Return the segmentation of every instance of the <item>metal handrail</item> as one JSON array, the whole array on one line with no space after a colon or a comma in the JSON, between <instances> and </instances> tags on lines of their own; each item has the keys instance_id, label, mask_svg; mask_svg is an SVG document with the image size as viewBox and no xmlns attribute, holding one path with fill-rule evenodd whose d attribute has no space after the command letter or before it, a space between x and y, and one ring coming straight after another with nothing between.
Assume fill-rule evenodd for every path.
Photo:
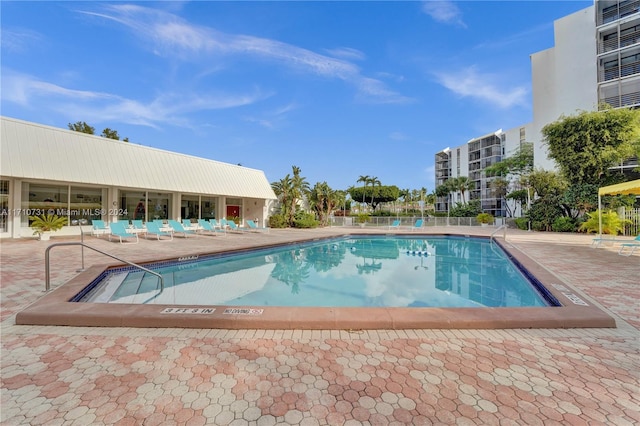
<instances>
[{"instance_id":1,"label":"metal handrail","mask_svg":"<svg viewBox=\"0 0 640 426\"><path fill-rule=\"evenodd\" d=\"M62 243L55 243L50 245L45 252L45 291L50 291L50 251L53 247L60 246L67 246L78 245L89 249L134 267L158 277L160 281L160 290L158 295L162 293L164 289L164 278L160 274L142 266L110 254L81 242L66 242Z\"/></svg>"},{"instance_id":2,"label":"metal handrail","mask_svg":"<svg viewBox=\"0 0 640 426\"><path fill-rule=\"evenodd\" d=\"M507 226L506 224L502 224L491 233L490 240L493 241L494 237L495 234L501 229L503 229L503 238L506 242L506 232Z\"/></svg>"}]
</instances>

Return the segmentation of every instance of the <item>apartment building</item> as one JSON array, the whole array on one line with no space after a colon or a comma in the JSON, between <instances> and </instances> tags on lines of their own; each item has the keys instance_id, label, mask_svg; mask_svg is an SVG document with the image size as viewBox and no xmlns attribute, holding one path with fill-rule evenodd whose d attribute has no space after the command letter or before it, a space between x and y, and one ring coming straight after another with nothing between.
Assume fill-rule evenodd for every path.
<instances>
[{"instance_id":1,"label":"apartment building","mask_svg":"<svg viewBox=\"0 0 640 426\"><path fill-rule=\"evenodd\" d=\"M435 154L435 185L441 185L450 177L467 176L477 184L477 188L469 194L471 199L480 199L483 210L498 216L504 215L505 209L490 186L491 179L486 178L484 168L502 159L497 153L508 156L524 142L532 143L534 148L534 167L550 170L555 168L555 164L547 155L547 151L542 139L541 128L565 115L572 115L582 111L597 110L602 102L617 107L640 107L640 0L595 0L594 5L554 21L554 47L531 54L532 80L533 121L502 133L501 137L488 135L475 138L456 148L447 148ZM439 197L436 203L436 212L446 212L455 203L460 194L449 197ZM613 167L625 172L637 167L638 159L633 158ZM502 142L498 150L498 138Z\"/></svg>"}]
</instances>

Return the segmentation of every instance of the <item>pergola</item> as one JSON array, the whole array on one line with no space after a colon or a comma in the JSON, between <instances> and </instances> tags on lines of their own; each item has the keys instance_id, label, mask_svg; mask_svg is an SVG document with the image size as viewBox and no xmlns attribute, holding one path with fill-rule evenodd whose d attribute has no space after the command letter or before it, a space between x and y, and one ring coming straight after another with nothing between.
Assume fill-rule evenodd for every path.
<instances>
[{"instance_id":1,"label":"pergola","mask_svg":"<svg viewBox=\"0 0 640 426\"><path fill-rule=\"evenodd\" d=\"M628 195L633 194L640 195L640 179L632 181L617 184L599 188L598 195L598 209L600 213L599 216L599 238L602 234L602 216L601 197L604 195Z\"/></svg>"}]
</instances>

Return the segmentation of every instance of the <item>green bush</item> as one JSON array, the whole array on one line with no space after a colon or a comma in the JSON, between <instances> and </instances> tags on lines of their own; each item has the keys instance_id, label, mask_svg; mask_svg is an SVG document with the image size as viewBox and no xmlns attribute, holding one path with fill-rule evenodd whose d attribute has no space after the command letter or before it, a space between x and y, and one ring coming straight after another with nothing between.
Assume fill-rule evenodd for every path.
<instances>
[{"instance_id":1,"label":"green bush","mask_svg":"<svg viewBox=\"0 0 640 426\"><path fill-rule=\"evenodd\" d=\"M493 215L492 214L483 212L484 213L479 213L476 217L476 218L479 223L488 224L493 223L494 219Z\"/></svg>"},{"instance_id":2,"label":"green bush","mask_svg":"<svg viewBox=\"0 0 640 426\"><path fill-rule=\"evenodd\" d=\"M307 213L301 212L297 212L294 219L294 228L315 228L319 226L319 221L315 219L315 215Z\"/></svg>"},{"instance_id":3,"label":"green bush","mask_svg":"<svg viewBox=\"0 0 640 426\"><path fill-rule=\"evenodd\" d=\"M518 229L523 230L528 230L529 228L529 222L528 218L524 217L517 217L519 218L515 218L514 221Z\"/></svg>"},{"instance_id":4,"label":"green bush","mask_svg":"<svg viewBox=\"0 0 640 426\"><path fill-rule=\"evenodd\" d=\"M587 213L587 219L581 224L579 229L588 233L594 233L599 232L600 222L602 223L602 232L606 234L616 235L623 232L625 224L629 223L629 220L619 217L615 211L609 211L602 213L602 218L600 219L600 211L598 210L591 213Z\"/></svg>"},{"instance_id":5,"label":"green bush","mask_svg":"<svg viewBox=\"0 0 640 426\"><path fill-rule=\"evenodd\" d=\"M564 216L566 217L559 217L555 219L552 226L552 230L555 232L573 232L576 228L575 222L572 218Z\"/></svg>"},{"instance_id":6,"label":"green bush","mask_svg":"<svg viewBox=\"0 0 640 426\"><path fill-rule=\"evenodd\" d=\"M285 217L281 214L277 214L269 217L269 227L272 228L286 228L287 226Z\"/></svg>"}]
</instances>

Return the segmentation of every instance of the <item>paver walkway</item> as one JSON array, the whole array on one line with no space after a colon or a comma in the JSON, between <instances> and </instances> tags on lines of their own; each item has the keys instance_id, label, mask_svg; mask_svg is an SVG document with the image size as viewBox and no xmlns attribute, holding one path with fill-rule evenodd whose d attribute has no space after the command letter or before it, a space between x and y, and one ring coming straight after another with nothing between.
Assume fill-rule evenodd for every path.
<instances>
[{"instance_id":1,"label":"paver walkway","mask_svg":"<svg viewBox=\"0 0 640 426\"><path fill-rule=\"evenodd\" d=\"M509 229L508 242L529 255L588 300L598 304L617 318L618 329L525 330L420 330L390 331L214 330L50 327L14 326L14 314L43 295L45 243L33 241L1 241L1 421L3 425L103 425L183 425L268 425L272 424L313 425L471 424L566 425L632 425L640 423L640 256L620 257L613 248L590 249L590 236L517 232ZM90 238L87 243L135 261L186 254L327 235L343 230L330 229L305 231L273 230L269 234L231 235L224 237L201 237L168 243L142 240L138 245L126 246ZM52 281L54 288L74 276L80 260L78 247L58 247L52 251ZM85 252L85 264L109 263L95 253ZM469 229L429 229L433 232L469 233ZM473 228L473 233L492 232Z\"/></svg>"}]
</instances>

